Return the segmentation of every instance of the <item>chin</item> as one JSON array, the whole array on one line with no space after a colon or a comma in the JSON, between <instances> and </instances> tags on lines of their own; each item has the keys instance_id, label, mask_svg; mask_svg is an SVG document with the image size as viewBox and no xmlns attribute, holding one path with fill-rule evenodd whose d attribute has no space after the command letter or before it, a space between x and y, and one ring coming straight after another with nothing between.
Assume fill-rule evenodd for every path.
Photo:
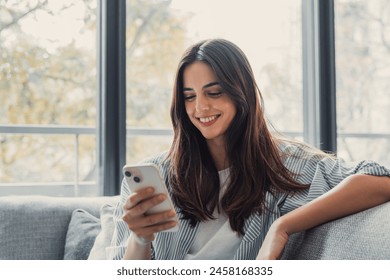
<instances>
[{"instance_id":1,"label":"chin","mask_svg":"<svg viewBox=\"0 0 390 280\"><path fill-rule=\"evenodd\" d=\"M220 134L202 134L205 139L209 141L220 139L221 139L222 135Z\"/></svg>"}]
</instances>

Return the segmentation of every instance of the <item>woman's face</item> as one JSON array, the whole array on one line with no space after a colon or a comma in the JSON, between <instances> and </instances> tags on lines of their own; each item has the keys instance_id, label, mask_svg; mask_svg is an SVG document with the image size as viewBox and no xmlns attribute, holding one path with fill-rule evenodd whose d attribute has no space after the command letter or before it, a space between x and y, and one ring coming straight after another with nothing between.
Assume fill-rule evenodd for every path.
<instances>
[{"instance_id":1,"label":"woman's face","mask_svg":"<svg viewBox=\"0 0 390 280\"><path fill-rule=\"evenodd\" d=\"M215 74L209 65L201 61L197 61L186 67L183 73L183 92L186 111L191 121L195 126L207 140L208 142L215 141L219 144L224 144L224 137L227 130L236 114L236 108L230 97L224 92L217 79Z\"/></svg>"}]
</instances>

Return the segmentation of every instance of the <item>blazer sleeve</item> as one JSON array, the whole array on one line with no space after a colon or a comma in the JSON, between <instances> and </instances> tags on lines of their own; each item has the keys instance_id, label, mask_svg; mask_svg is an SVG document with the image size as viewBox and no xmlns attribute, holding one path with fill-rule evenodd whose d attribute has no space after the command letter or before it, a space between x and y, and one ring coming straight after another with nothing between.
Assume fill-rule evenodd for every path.
<instances>
[{"instance_id":1,"label":"blazer sleeve","mask_svg":"<svg viewBox=\"0 0 390 280\"><path fill-rule=\"evenodd\" d=\"M310 155L301 149L303 148L297 148L297 150L292 156L287 159L285 163L289 170L296 174L297 181L304 184L308 184L310 187L302 191L300 191L292 195L288 195L284 201L280 206L280 211L282 215L299 207L327 192L337 185L343 180L349 176L355 174L364 174L378 176L390 176L390 170L387 168L375 162L366 160L358 162L347 162L340 158L315 154Z\"/></svg>"}]
</instances>

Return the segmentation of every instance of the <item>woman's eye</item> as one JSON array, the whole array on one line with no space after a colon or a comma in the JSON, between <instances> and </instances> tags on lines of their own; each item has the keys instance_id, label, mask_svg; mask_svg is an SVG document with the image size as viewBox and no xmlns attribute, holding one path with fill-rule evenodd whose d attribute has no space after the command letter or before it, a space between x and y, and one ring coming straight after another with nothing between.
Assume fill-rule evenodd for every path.
<instances>
[{"instance_id":1,"label":"woman's eye","mask_svg":"<svg viewBox=\"0 0 390 280\"><path fill-rule=\"evenodd\" d=\"M208 96L216 97L221 95L222 93L222 91L217 91L219 92L213 92L207 93L210 95Z\"/></svg>"},{"instance_id":2,"label":"woman's eye","mask_svg":"<svg viewBox=\"0 0 390 280\"><path fill-rule=\"evenodd\" d=\"M195 97L195 95L185 95L184 97L185 101L190 101L194 99Z\"/></svg>"}]
</instances>

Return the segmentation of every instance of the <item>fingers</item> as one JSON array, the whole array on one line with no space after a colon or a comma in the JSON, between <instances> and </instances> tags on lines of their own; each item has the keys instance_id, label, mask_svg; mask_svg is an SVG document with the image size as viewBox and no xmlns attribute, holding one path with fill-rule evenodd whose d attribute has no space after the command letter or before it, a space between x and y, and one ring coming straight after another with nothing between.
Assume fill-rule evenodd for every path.
<instances>
[{"instance_id":1,"label":"fingers","mask_svg":"<svg viewBox=\"0 0 390 280\"><path fill-rule=\"evenodd\" d=\"M175 227L177 222L171 219L177 214L173 210L152 214L146 214L147 211L162 202L166 199L166 195L162 194L155 194L152 186L138 191L129 196L123 207L124 211L122 218L132 232L133 232L138 236L148 240L156 233L165 230Z\"/></svg>"},{"instance_id":2,"label":"fingers","mask_svg":"<svg viewBox=\"0 0 390 280\"><path fill-rule=\"evenodd\" d=\"M136 235L140 237L151 236L158 232L162 231L167 230L176 226L177 222L175 221L168 221L170 222L166 222L159 224L155 225L141 228L134 229L133 231Z\"/></svg>"},{"instance_id":3,"label":"fingers","mask_svg":"<svg viewBox=\"0 0 390 280\"><path fill-rule=\"evenodd\" d=\"M175 227L177 225L177 221L169 220L175 216L175 212L172 210L164 212L145 216L144 215L136 217L130 215L124 214L123 219L127 224L129 229L134 232L137 236L142 237L148 240L151 239L147 237L153 236L155 233Z\"/></svg>"},{"instance_id":4,"label":"fingers","mask_svg":"<svg viewBox=\"0 0 390 280\"><path fill-rule=\"evenodd\" d=\"M141 200L139 203L132 207L125 209L125 212L129 215L135 217L140 216L145 214L148 210L164 201L166 199L166 195L160 194L144 200ZM131 200L132 198L128 199Z\"/></svg>"},{"instance_id":5,"label":"fingers","mask_svg":"<svg viewBox=\"0 0 390 280\"><path fill-rule=\"evenodd\" d=\"M130 195L123 207L125 211L130 209L136 205L143 200L144 200L153 196L154 192L154 188L152 187L148 187L143 189L142 189Z\"/></svg>"},{"instance_id":6,"label":"fingers","mask_svg":"<svg viewBox=\"0 0 390 280\"><path fill-rule=\"evenodd\" d=\"M123 216L123 220L127 223L129 227L133 228L150 227L159 224L161 224L168 221L175 216L175 212L171 210L172 211L167 211L165 212L147 215L145 215L134 217L130 215L126 214Z\"/></svg>"}]
</instances>

